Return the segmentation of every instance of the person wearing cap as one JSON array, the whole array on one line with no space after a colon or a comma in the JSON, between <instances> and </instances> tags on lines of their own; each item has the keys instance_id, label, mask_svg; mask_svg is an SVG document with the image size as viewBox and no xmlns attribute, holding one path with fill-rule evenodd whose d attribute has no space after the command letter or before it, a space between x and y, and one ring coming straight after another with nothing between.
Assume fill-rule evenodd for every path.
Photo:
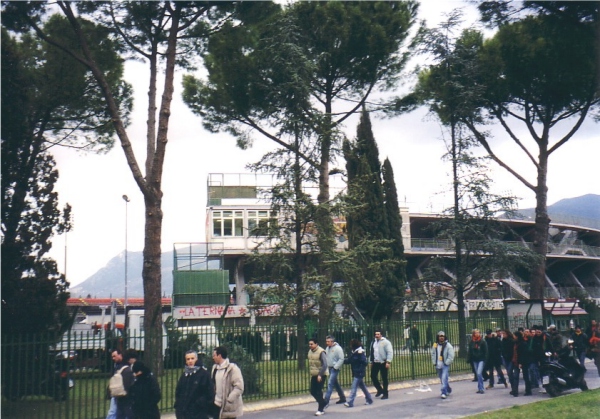
<instances>
[{"instance_id":1,"label":"person wearing cap","mask_svg":"<svg viewBox=\"0 0 600 419\"><path fill-rule=\"evenodd\" d=\"M552 324L548 326L548 339L549 349L553 354L553 358L558 358L558 353L564 347L563 339L562 335L557 331L556 325Z\"/></svg>"},{"instance_id":2,"label":"person wearing cap","mask_svg":"<svg viewBox=\"0 0 600 419\"><path fill-rule=\"evenodd\" d=\"M135 361L131 367L135 380L130 389L130 394L132 401L133 419L160 419L160 414L158 404L161 399L161 391L158 383L151 371L142 361Z\"/></svg>"},{"instance_id":3,"label":"person wearing cap","mask_svg":"<svg viewBox=\"0 0 600 419\"><path fill-rule=\"evenodd\" d=\"M578 359L581 366L585 367L586 351L589 344L589 340L586 334L584 334L581 327L578 323L571 335L571 338L574 342L573 346Z\"/></svg>"},{"instance_id":4,"label":"person wearing cap","mask_svg":"<svg viewBox=\"0 0 600 419\"><path fill-rule=\"evenodd\" d=\"M441 398L446 399L448 395L450 395L452 391L448 383L449 377L449 368L454 358L454 348L448 341L444 331L439 331L437 334L437 342L434 343L431 349L431 356L432 362L436 370L441 383Z\"/></svg>"}]
</instances>

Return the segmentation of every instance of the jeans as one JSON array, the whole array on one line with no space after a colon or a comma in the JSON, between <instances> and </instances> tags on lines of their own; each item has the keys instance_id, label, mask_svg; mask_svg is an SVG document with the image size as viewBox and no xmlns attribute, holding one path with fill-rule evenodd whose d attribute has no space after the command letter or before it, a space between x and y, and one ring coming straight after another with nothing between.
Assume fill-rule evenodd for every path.
<instances>
[{"instance_id":1,"label":"jeans","mask_svg":"<svg viewBox=\"0 0 600 419\"><path fill-rule=\"evenodd\" d=\"M584 351L580 353L576 355L578 355L578 359L581 366L585 368L586 352Z\"/></svg>"},{"instance_id":2,"label":"jeans","mask_svg":"<svg viewBox=\"0 0 600 419\"><path fill-rule=\"evenodd\" d=\"M388 395L388 370L386 367L386 363L382 362L381 363L373 362L371 370L371 377L373 384L376 389L378 393L381 393L386 396ZM381 384L378 378L379 373L381 373L381 377L383 386Z\"/></svg>"},{"instance_id":3,"label":"jeans","mask_svg":"<svg viewBox=\"0 0 600 419\"><path fill-rule=\"evenodd\" d=\"M540 380L539 370L537 362L531 362L528 369L529 371L529 377L531 385L534 388L539 388Z\"/></svg>"},{"instance_id":4,"label":"jeans","mask_svg":"<svg viewBox=\"0 0 600 419\"><path fill-rule=\"evenodd\" d=\"M513 368L512 361L506 361L503 357L502 361L507 373L507 382L511 387L512 390L513 376Z\"/></svg>"},{"instance_id":5,"label":"jeans","mask_svg":"<svg viewBox=\"0 0 600 419\"><path fill-rule=\"evenodd\" d=\"M341 401L346 400L344 392L341 386L338 381L338 375L340 371L333 368L329 368L329 379L326 393L324 397L326 404L329 403L330 398L333 391L334 387Z\"/></svg>"},{"instance_id":6,"label":"jeans","mask_svg":"<svg viewBox=\"0 0 600 419\"><path fill-rule=\"evenodd\" d=\"M357 393L357 389L360 388L365 396L366 402L370 404L373 400L366 386L362 377L353 377L353 380L349 397L347 400L348 405L352 408Z\"/></svg>"},{"instance_id":7,"label":"jeans","mask_svg":"<svg viewBox=\"0 0 600 419\"><path fill-rule=\"evenodd\" d=\"M476 372L478 383L478 390L480 391L484 391L483 380L483 372L485 364L485 361L473 361L472 363L474 371Z\"/></svg>"},{"instance_id":8,"label":"jeans","mask_svg":"<svg viewBox=\"0 0 600 419\"><path fill-rule=\"evenodd\" d=\"M449 366L445 365L440 369L441 368L436 368L437 374L440 379L442 387L441 388L441 394L446 395L450 394L450 388L448 383L449 375Z\"/></svg>"},{"instance_id":9,"label":"jeans","mask_svg":"<svg viewBox=\"0 0 600 419\"><path fill-rule=\"evenodd\" d=\"M116 419L117 409L116 401L114 397L111 397L110 401L110 405L109 410L107 414L106 419Z\"/></svg>"},{"instance_id":10,"label":"jeans","mask_svg":"<svg viewBox=\"0 0 600 419\"><path fill-rule=\"evenodd\" d=\"M310 393L315 399L318 403L318 411L324 411L324 409L326 404L324 400L323 396L324 376L319 383L318 376L312 376L310 384Z\"/></svg>"}]
</instances>

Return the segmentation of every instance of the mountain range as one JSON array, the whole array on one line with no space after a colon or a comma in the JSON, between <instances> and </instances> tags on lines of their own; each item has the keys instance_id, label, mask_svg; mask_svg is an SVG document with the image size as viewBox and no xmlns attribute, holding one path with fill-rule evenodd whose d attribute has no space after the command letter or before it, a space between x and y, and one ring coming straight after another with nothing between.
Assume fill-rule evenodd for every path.
<instances>
[{"instance_id":1,"label":"mountain range","mask_svg":"<svg viewBox=\"0 0 600 419\"><path fill-rule=\"evenodd\" d=\"M110 259L106 265L80 284L71 288L70 292L72 297L86 297L99 298L124 297L125 276L124 263L125 253L122 252ZM579 197L563 199L548 207L550 218L555 222L588 226L593 228L600 229L600 195L588 194ZM127 255L128 274L127 285L129 298L143 296L143 286L141 273L143 264L143 255L141 251L135 252L129 251ZM173 250L162 254L161 262L162 284L163 295L171 296L173 288ZM534 219L534 209L522 209L518 211L521 217L525 219Z\"/></svg>"}]
</instances>

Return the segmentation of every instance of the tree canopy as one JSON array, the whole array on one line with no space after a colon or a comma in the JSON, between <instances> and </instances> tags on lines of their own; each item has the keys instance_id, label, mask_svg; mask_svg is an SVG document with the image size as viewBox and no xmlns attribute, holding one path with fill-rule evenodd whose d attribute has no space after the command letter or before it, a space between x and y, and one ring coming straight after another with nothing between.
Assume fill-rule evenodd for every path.
<instances>
[{"instance_id":1,"label":"tree canopy","mask_svg":"<svg viewBox=\"0 0 600 419\"><path fill-rule=\"evenodd\" d=\"M534 248L540 257L530 280L532 298L544 298L545 270L549 221L547 203L549 156L574 137L585 120L598 109L600 98L598 87L598 30L597 15L590 14L587 6L567 5L562 2L526 2L529 8L526 13L514 16L503 8L509 4L498 4L490 15L503 16L504 20L489 19L500 24L494 36L486 40L476 31L468 30L442 55L440 61L422 73L420 86L428 90L428 99L444 123L461 125L469 130L474 140L483 147L490 158L511 174L536 195L536 214ZM496 153L503 136L497 132L493 136L488 132L491 123L498 124L515 151L522 154L531 166L515 166L512 153L505 157ZM396 108L415 103L414 96L408 100L399 101Z\"/></svg>"},{"instance_id":2,"label":"tree canopy","mask_svg":"<svg viewBox=\"0 0 600 419\"><path fill-rule=\"evenodd\" d=\"M239 145L249 146L255 133L298 155L316 171L319 186L318 205L315 212L315 225L318 233L315 245L320 255L315 261L323 278L322 291L327 298L320 301L321 323L326 324L331 312L332 266L329 262L336 259L330 199L329 175L339 153L341 136L339 130L344 121L361 108L375 88L390 88L397 80L400 71L406 63L408 54L404 48L409 40L410 30L416 23L417 2L297 2L283 8L263 24L239 28L227 27L209 42L205 64L209 74L206 82L191 75L184 77L184 100L193 111L203 117L203 123L210 131L226 130L237 138ZM316 139L311 150L299 147L285 137L294 136L296 132L303 132L302 139Z\"/></svg>"},{"instance_id":3,"label":"tree canopy","mask_svg":"<svg viewBox=\"0 0 600 419\"><path fill-rule=\"evenodd\" d=\"M66 277L58 272L55 261L46 256L52 245L51 240L54 235L67 232L71 227L71 207L67 204L61 211L57 194L54 189L58 176L55 162L49 150L56 146L65 146L88 150L103 150L111 146L114 129L104 105L102 94L96 86L88 69L55 48L26 33L19 37L12 36L3 26L2 31L2 206L2 311L3 333L59 331L67 325L66 301L68 297ZM130 105L129 88L122 80L122 64L111 45L99 44L94 48L104 58L103 67L111 72L110 82L119 93L119 104L126 116ZM64 30L67 22L54 15L44 24L44 29L71 46L73 41ZM90 24L89 29L94 33L102 32Z\"/></svg>"}]
</instances>

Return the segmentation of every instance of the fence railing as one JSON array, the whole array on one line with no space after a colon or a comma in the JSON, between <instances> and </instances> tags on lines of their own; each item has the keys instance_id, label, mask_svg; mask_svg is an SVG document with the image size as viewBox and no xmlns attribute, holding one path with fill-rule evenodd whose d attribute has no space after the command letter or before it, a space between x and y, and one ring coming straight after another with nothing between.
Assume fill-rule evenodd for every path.
<instances>
[{"instance_id":1,"label":"fence railing","mask_svg":"<svg viewBox=\"0 0 600 419\"><path fill-rule=\"evenodd\" d=\"M117 345L142 348L143 336L131 336L116 342L98 341L97 336L87 334L71 335L67 342L47 336L2 336L2 418L39 418L84 419L105 418L109 405L105 390L113 370L109 352ZM307 342L298 342L296 325L285 324L236 327L215 327L185 328L185 333L178 330L170 332L166 340L164 373L158 377L162 392L162 399L159 406L162 412L173 411L176 384L183 370L185 350L192 349L209 352L203 359L209 369L212 362L210 353L215 343L229 347L229 358L240 365L245 381L244 401L271 399L309 393L308 367L300 368L301 360L307 360ZM431 362L429 350L438 331L444 330L459 354L451 370L455 372L471 371L458 349L458 321L447 316L442 319L391 322L382 325L383 334L392 342L395 357L388 374L391 382L436 376ZM307 337L332 334L348 354L350 338L360 339L368 354L375 329L374 325L343 322L333 324L325 331L321 331L309 321L306 328ZM467 334L474 327L481 329L503 327L504 319L476 317L467 318ZM350 368L345 366L339 376L340 384L348 390L352 381ZM143 359L143 352L138 355Z\"/></svg>"}]
</instances>

